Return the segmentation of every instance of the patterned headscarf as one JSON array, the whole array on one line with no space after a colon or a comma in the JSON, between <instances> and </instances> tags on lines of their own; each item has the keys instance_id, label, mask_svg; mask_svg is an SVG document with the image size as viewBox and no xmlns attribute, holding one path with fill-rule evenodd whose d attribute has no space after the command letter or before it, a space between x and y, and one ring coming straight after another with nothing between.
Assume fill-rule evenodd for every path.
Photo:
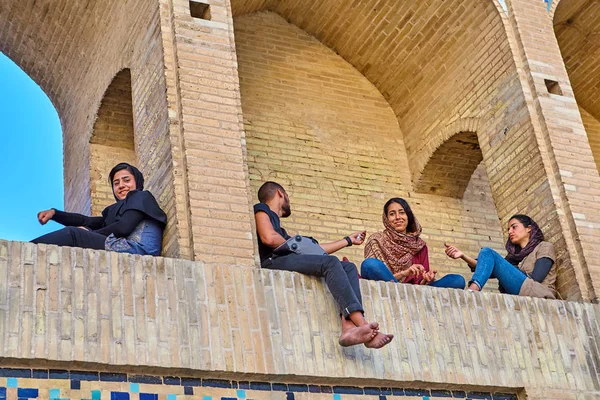
<instances>
[{"instance_id":1,"label":"patterned headscarf","mask_svg":"<svg viewBox=\"0 0 600 400\"><path fill-rule=\"evenodd\" d=\"M505 247L508 253L505 258L510 264L517 265L537 247L544 239L543 233L535 221L531 220L531 226L530 237L529 241L525 247L521 249L519 246L514 244L508 239Z\"/></svg>"},{"instance_id":2,"label":"patterned headscarf","mask_svg":"<svg viewBox=\"0 0 600 400\"><path fill-rule=\"evenodd\" d=\"M373 234L370 236L365 246L364 255L365 258L376 258L384 262L389 269L395 274L408 268L413 264L413 257L425 247L426 243L420 237L422 229L416 218L414 218L415 232L409 233L400 233L395 230L388 220L387 216L384 211L383 218L384 231Z\"/></svg>"}]
</instances>

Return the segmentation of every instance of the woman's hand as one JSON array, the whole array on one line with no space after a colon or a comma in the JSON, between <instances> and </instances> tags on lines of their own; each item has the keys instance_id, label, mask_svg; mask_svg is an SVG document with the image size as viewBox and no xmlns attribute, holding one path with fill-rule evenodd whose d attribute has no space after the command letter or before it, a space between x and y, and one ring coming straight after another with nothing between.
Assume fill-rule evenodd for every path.
<instances>
[{"instance_id":1,"label":"woman's hand","mask_svg":"<svg viewBox=\"0 0 600 400\"><path fill-rule=\"evenodd\" d=\"M420 274L424 273L425 271L424 267L420 264L413 264L408 268L395 274L394 273L394 277L400 281L404 281L406 278L414 276L418 276Z\"/></svg>"},{"instance_id":2,"label":"woman's hand","mask_svg":"<svg viewBox=\"0 0 600 400\"><path fill-rule=\"evenodd\" d=\"M464 257L464 253L454 246L450 245L449 245L445 243L445 252L447 256L453 259L463 258Z\"/></svg>"},{"instance_id":3,"label":"woman's hand","mask_svg":"<svg viewBox=\"0 0 600 400\"><path fill-rule=\"evenodd\" d=\"M48 210L40 211L37 215L38 220L41 225L45 225L55 214L55 210L54 209L50 209Z\"/></svg>"},{"instance_id":4,"label":"woman's hand","mask_svg":"<svg viewBox=\"0 0 600 400\"><path fill-rule=\"evenodd\" d=\"M425 285L427 285L431 283L435 280L435 276L437 272L438 271L432 270L431 271L425 272L423 274L423 278L420 282L420 284Z\"/></svg>"},{"instance_id":5,"label":"woman's hand","mask_svg":"<svg viewBox=\"0 0 600 400\"><path fill-rule=\"evenodd\" d=\"M366 231L362 231L360 232L356 232L350 235L349 234L349 238L351 239L353 245L361 245L364 241L366 237Z\"/></svg>"}]
</instances>

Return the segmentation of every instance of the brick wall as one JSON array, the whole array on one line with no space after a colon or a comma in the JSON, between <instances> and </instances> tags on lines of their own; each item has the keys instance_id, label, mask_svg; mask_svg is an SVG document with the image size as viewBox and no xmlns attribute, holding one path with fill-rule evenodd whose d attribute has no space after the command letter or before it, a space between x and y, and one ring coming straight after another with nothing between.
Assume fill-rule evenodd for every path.
<instances>
[{"instance_id":1,"label":"brick wall","mask_svg":"<svg viewBox=\"0 0 600 400\"><path fill-rule=\"evenodd\" d=\"M566 252L573 266L574 276L585 299L596 299L595 276L599 271L597 265L600 238L598 232L600 215L597 211L598 205L594 200L600 180L579 112L554 33L552 21L544 4L533 5L528 2L519 0L511 3L509 12L510 20L509 28L516 39L514 53L521 72L521 79L533 127L552 196L543 206L555 204L557 224L562 230ZM545 80L556 81L561 89L561 94L550 94Z\"/></svg>"},{"instance_id":2,"label":"brick wall","mask_svg":"<svg viewBox=\"0 0 600 400\"><path fill-rule=\"evenodd\" d=\"M175 190L176 171L172 155L172 145L166 97L166 80L164 74L164 53L162 47L160 17L158 3L148 11L147 29L133 55L132 80L133 108L136 152L138 156L138 166L145 176L145 188L152 192L167 215L168 221L163 237L163 256L189 258L189 253L182 237L187 234L185 228L179 226L179 221L186 218L177 211L177 203L182 201Z\"/></svg>"},{"instance_id":3,"label":"brick wall","mask_svg":"<svg viewBox=\"0 0 600 400\"><path fill-rule=\"evenodd\" d=\"M476 254L481 246L489 246L499 249L503 248L503 239L484 171L480 171L481 180L472 184L478 186L479 195L471 195L468 200L414 193L411 189L410 176L403 136L392 109L375 87L355 69L312 37L275 14L264 12L235 18L237 48L252 194L255 203L257 188L266 180L277 180L289 190L293 211L292 218L283 222L290 232L310 233L320 240L334 240L360 228L372 232L382 230L381 216L383 205L389 197L402 196L408 200L424 228L424 237L428 241L433 265L442 273L454 272L466 274L465 266L443 255L443 241L453 242ZM363 259L363 248L353 247L339 252L358 263Z\"/></svg>"},{"instance_id":4,"label":"brick wall","mask_svg":"<svg viewBox=\"0 0 600 400\"><path fill-rule=\"evenodd\" d=\"M320 280L298 274L247 267L213 266L191 261L0 241L0 344L5 368L17 360L34 368L73 365L85 370L174 376L215 377L238 380L242 373L251 380L309 383L328 385L356 385L356 379L366 386L428 387L491 391L503 388L508 391L529 390L565 391L575 395L598 396L598 347L600 305L537 299L369 281L361 282L367 318L380 322L382 330L396 333L393 343L377 352L361 346L343 349L337 343L339 324L333 299Z\"/></svg>"},{"instance_id":5,"label":"brick wall","mask_svg":"<svg viewBox=\"0 0 600 400\"><path fill-rule=\"evenodd\" d=\"M600 170L600 122L593 116L584 109L580 107L579 108L583 124L585 128L589 142L590 147L592 151L597 169Z\"/></svg>"},{"instance_id":6,"label":"brick wall","mask_svg":"<svg viewBox=\"0 0 600 400\"><path fill-rule=\"evenodd\" d=\"M236 59L229 0L210 2L211 21L190 17L189 0L161 0L161 27L165 52L169 118L173 134L171 138L173 162L175 170L175 192L181 199L177 205L185 217L177 221L185 226L181 231L193 259L205 262L250 265L255 263L251 231L250 212L247 184L247 170L244 159L244 136L242 122Z\"/></svg>"}]
</instances>

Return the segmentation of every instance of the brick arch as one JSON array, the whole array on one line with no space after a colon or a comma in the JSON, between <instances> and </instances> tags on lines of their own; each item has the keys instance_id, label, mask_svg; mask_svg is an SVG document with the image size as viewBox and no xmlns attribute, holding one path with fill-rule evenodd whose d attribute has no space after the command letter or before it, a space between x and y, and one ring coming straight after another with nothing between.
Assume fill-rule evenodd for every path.
<instances>
[{"instance_id":1,"label":"brick arch","mask_svg":"<svg viewBox=\"0 0 600 400\"><path fill-rule=\"evenodd\" d=\"M130 69L126 68L117 73L108 87L102 100L93 129L92 135L90 139L90 166L92 209L92 215L99 215L104 208L114 202L113 194L108 182L108 173L113 166L120 162L127 162L137 166L137 158L135 152L132 100L131 75Z\"/></svg>"},{"instance_id":2,"label":"brick arch","mask_svg":"<svg viewBox=\"0 0 600 400\"><path fill-rule=\"evenodd\" d=\"M454 136L462 132L478 132L480 128L480 118L459 118L446 125L443 129L431 135L431 139L426 148L424 148L421 158L415 163L413 163L412 176L412 181L422 188L418 183L422 180L422 175L436 153L446 142Z\"/></svg>"},{"instance_id":3,"label":"brick arch","mask_svg":"<svg viewBox=\"0 0 600 400\"><path fill-rule=\"evenodd\" d=\"M457 115L480 116L493 95L493 90L486 90L485 85L491 87L504 78L503 71L507 68L515 68L503 21L504 16L499 0L469 2L458 8L451 2L435 2L428 6L413 7L414 2L387 0L365 0L358 4L328 0L317 3L294 0L231 0L233 18L264 10L276 13L303 30L337 53L361 73L380 91L395 113L404 138L412 174L426 163L423 157L432 153L435 147L431 142L438 142L434 135L440 132L440 126Z\"/></svg>"},{"instance_id":4,"label":"brick arch","mask_svg":"<svg viewBox=\"0 0 600 400\"><path fill-rule=\"evenodd\" d=\"M483 159L476 132L472 131L460 131L448 139L440 146L436 150L429 160L418 181L414 187L417 192L433 194L457 198L462 198L474 172L481 163Z\"/></svg>"},{"instance_id":5,"label":"brick arch","mask_svg":"<svg viewBox=\"0 0 600 400\"><path fill-rule=\"evenodd\" d=\"M177 232L177 219L182 218L175 206L173 161L170 145L163 49L160 34L159 2L140 0L111 0L91 2L86 0L73 0L66 2L58 0L37 1L4 0L0 4L0 50L26 72L46 93L56 108L63 128L65 208L69 210L89 214L92 208L90 165L90 142L96 117L106 90L117 73L127 65L131 69L132 103L135 131L141 169L145 174L147 187L152 190L167 213L169 221L165 238L166 255L186 254L179 250L184 244Z\"/></svg>"},{"instance_id":6,"label":"brick arch","mask_svg":"<svg viewBox=\"0 0 600 400\"><path fill-rule=\"evenodd\" d=\"M552 3L554 9L553 20L554 29L571 85L577 101L582 119L598 170L600 170L600 71L597 67L600 63L600 2L589 0L573 0L566 2L560 2Z\"/></svg>"}]
</instances>

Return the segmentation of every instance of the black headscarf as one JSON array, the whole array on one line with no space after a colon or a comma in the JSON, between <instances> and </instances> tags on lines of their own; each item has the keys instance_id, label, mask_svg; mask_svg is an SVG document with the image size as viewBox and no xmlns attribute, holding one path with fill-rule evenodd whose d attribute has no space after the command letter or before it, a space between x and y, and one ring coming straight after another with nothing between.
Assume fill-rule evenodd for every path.
<instances>
[{"instance_id":1,"label":"black headscarf","mask_svg":"<svg viewBox=\"0 0 600 400\"><path fill-rule=\"evenodd\" d=\"M144 180L143 174L135 167L127 163L119 163L109 172L109 179L110 183L113 188L113 194L117 202L105 208L102 213L105 220L105 225L118 221L125 212L131 209L140 211L164 225L166 225L167 217L163 210L161 209L153 195L148 191L143 190ZM114 176L117 172L125 169L130 172L134 177L136 184L136 190L129 191L124 200L119 200L114 193L114 188L112 184Z\"/></svg>"},{"instance_id":2,"label":"black headscarf","mask_svg":"<svg viewBox=\"0 0 600 400\"><path fill-rule=\"evenodd\" d=\"M505 247L508 253L505 258L510 264L517 265L537 247L544 239L543 233L535 221L526 216L528 225L526 225L521 220L520 215L516 215L510 218L513 219L518 219L523 225L531 227L529 243L523 248L514 244L508 239Z\"/></svg>"}]
</instances>

